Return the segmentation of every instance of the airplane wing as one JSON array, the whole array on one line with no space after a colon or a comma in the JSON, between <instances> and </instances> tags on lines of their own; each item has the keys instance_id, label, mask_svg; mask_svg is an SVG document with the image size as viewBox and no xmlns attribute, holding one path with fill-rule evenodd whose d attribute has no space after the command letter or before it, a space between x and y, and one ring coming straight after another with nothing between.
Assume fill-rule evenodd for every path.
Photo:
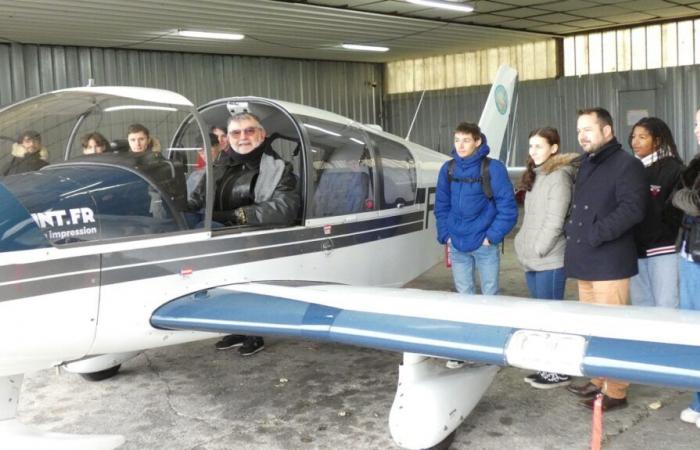
<instances>
[{"instance_id":1,"label":"airplane wing","mask_svg":"<svg viewBox=\"0 0 700 450\"><path fill-rule=\"evenodd\" d=\"M615 378L645 384L700 390L700 312L657 308L603 306L567 301L546 301L498 296L469 296L445 292L290 282L258 282L213 288L176 299L156 310L151 319L152 326L164 329L289 336L454 359L467 360L582 376Z\"/></svg>"}]
</instances>

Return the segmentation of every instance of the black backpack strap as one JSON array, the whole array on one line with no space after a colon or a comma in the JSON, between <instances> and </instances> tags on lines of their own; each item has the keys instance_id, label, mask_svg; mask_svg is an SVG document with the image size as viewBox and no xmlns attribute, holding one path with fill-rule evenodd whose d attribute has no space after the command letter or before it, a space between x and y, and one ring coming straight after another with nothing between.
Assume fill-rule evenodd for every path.
<instances>
[{"instance_id":1,"label":"black backpack strap","mask_svg":"<svg viewBox=\"0 0 700 450\"><path fill-rule=\"evenodd\" d=\"M454 168L455 164L455 160L453 159L451 159L448 164L447 175L449 184L450 183L453 181Z\"/></svg>"},{"instance_id":2,"label":"black backpack strap","mask_svg":"<svg viewBox=\"0 0 700 450\"><path fill-rule=\"evenodd\" d=\"M481 182L484 193L488 200L491 200L493 197L493 191L491 183L490 170L490 157L486 157L482 159L481 166Z\"/></svg>"}]
</instances>

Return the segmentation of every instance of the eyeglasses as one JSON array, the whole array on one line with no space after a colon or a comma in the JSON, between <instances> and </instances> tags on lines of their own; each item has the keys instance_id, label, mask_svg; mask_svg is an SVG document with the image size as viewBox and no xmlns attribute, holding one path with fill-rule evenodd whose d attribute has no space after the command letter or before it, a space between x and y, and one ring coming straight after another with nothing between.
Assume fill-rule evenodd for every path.
<instances>
[{"instance_id":1,"label":"eyeglasses","mask_svg":"<svg viewBox=\"0 0 700 450\"><path fill-rule=\"evenodd\" d=\"M247 127L247 128L236 130L232 130L227 133L231 136L235 138L240 136L242 132L244 136L248 136L252 135L256 133L256 131L260 129L259 127Z\"/></svg>"}]
</instances>

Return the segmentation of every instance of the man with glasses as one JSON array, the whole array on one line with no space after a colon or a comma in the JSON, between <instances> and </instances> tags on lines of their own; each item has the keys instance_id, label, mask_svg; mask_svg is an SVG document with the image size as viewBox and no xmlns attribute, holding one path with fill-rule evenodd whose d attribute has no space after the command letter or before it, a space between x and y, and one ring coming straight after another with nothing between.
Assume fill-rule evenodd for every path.
<instances>
[{"instance_id":1,"label":"man with glasses","mask_svg":"<svg viewBox=\"0 0 700 450\"><path fill-rule=\"evenodd\" d=\"M214 220L225 225L240 225L263 226L273 225L284 226L292 225L296 221L300 207L300 197L297 187L297 179L292 170L292 165L281 158L271 147L266 132L257 116L247 112L235 114L229 118L227 126L228 143L231 150L228 154L228 160L214 166L214 174L216 181L216 194L214 208ZM216 343L216 348L221 350L240 346L239 353L243 356L253 355L265 347L262 337L253 336L229 335Z\"/></svg>"}]
</instances>

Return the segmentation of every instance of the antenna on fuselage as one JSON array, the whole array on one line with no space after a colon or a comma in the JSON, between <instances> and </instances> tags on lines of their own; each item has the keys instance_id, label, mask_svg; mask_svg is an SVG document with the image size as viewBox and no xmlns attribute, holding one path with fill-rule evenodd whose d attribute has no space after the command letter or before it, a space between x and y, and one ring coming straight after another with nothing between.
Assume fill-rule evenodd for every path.
<instances>
[{"instance_id":1,"label":"antenna on fuselage","mask_svg":"<svg viewBox=\"0 0 700 450\"><path fill-rule=\"evenodd\" d=\"M426 90L423 90L417 106L412 120L407 133L405 140L409 140L412 129L414 125L421 106Z\"/></svg>"}]
</instances>

